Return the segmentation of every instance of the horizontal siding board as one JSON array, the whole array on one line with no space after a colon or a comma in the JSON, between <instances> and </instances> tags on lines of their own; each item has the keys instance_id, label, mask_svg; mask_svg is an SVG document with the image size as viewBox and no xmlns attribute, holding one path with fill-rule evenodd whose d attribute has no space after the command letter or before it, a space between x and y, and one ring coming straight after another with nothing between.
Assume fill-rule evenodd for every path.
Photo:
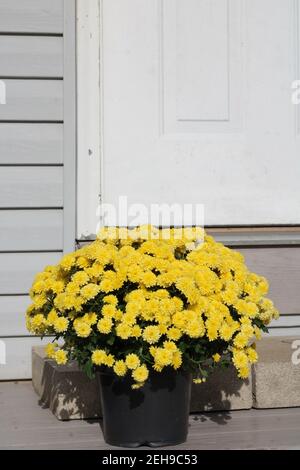
<instances>
[{"instance_id":1,"label":"horizontal siding board","mask_svg":"<svg viewBox=\"0 0 300 470\"><path fill-rule=\"evenodd\" d=\"M271 230L265 230L257 228L250 228L242 230L237 228L235 229L208 229L207 233L213 236L217 241L229 246L254 246L295 245L300 244L300 228L285 228L279 229L278 227Z\"/></svg>"},{"instance_id":2,"label":"horizontal siding board","mask_svg":"<svg viewBox=\"0 0 300 470\"><path fill-rule=\"evenodd\" d=\"M9 165L18 164L24 165L27 164L63 164L63 124L47 124L39 123L35 124L27 123L0 123L0 164L5 164Z\"/></svg>"},{"instance_id":3,"label":"horizontal siding board","mask_svg":"<svg viewBox=\"0 0 300 470\"><path fill-rule=\"evenodd\" d=\"M295 337L296 336L300 337L300 327L296 327L290 328L283 327L281 328L270 328L269 333L270 334L264 334L264 336L291 336Z\"/></svg>"},{"instance_id":4,"label":"horizontal siding board","mask_svg":"<svg viewBox=\"0 0 300 470\"><path fill-rule=\"evenodd\" d=\"M0 295L27 294L33 282L35 275L42 270L48 265L56 264L61 257L61 253L0 253Z\"/></svg>"},{"instance_id":5,"label":"horizontal siding board","mask_svg":"<svg viewBox=\"0 0 300 470\"><path fill-rule=\"evenodd\" d=\"M0 77L63 77L63 37L11 36L0 36Z\"/></svg>"},{"instance_id":6,"label":"horizontal siding board","mask_svg":"<svg viewBox=\"0 0 300 470\"><path fill-rule=\"evenodd\" d=\"M48 33L61 34L63 31L63 0L0 0L0 32L35 33Z\"/></svg>"},{"instance_id":7,"label":"horizontal siding board","mask_svg":"<svg viewBox=\"0 0 300 470\"><path fill-rule=\"evenodd\" d=\"M61 207L63 203L63 167L2 167L0 170L0 208L8 208L53 207Z\"/></svg>"},{"instance_id":8,"label":"horizontal siding board","mask_svg":"<svg viewBox=\"0 0 300 470\"><path fill-rule=\"evenodd\" d=\"M0 106L0 121L63 121L63 80L39 80L5 79L4 82L6 86L6 104Z\"/></svg>"},{"instance_id":9,"label":"horizontal siding board","mask_svg":"<svg viewBox=\"0 0 300 470\"><path fill-rule=\"evenodd\" d=\"M291 315L281 315L278 320L274 320L270 325L270 328L285 328L300 327L300 314L298 315L295 314Z\"/></svg>"},{"instance_id":10,"label":"horizontal siding board","mask_svg":"<svg viewBox=\"0 0 300 470\"><path fill-rule=\"evenodd\" d=\"M11 251L57 251L63 249L63 210L0 210L0 252Z\"/></svg>"},{"instance_id":11,"label":"horizontal siding board","mask_svg":"<svg viewBox=\"0 0 300 470\"><path fill-rule=\"evenodd\" d=\"M26 308L30 305L31 301L29 296L0 296L0 334L2 337L9 336L28 336L29 334L26 328L25 319Z\"/></svg>"},{"instance_id":12,"label":"horizontal siding board","mask_svg":"<svg viewBox=\"0 0 300 470\"><path fill-rule=\"evenodd\" d=\"M300 268L300 247L280 247L265 248L247 248L238 250L245 256L246 263L251 270L266 277L270 284L270 290L268 295L274 302L281 313L290 314L300 314Z\"/></svg>"},{"instance_id":13,"label":"horizontal siding board","mask_svg":"<svg viewBox=\"0 0 300 470\"><path fill-rule=\"evenodd\" d=\"M1 338L0 336L0 342L4 343L6 351L6 365L0 365L0 380L23 379L29 379L32 377L31 370L31 355L32 347L37 346L45 345L52 341L49 337L42 340L38 337L29 337Z\"/></svg>"}]
</instances>

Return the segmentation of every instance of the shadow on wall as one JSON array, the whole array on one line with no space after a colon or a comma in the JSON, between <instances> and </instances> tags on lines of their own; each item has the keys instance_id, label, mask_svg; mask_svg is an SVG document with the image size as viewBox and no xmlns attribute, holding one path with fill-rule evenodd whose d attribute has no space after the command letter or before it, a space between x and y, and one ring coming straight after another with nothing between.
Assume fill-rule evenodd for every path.
<instances>
[{"instance_id":1,"label":"shadow on wall","mask_svg":"<svg viewBox=\"0 0 300 470\"><path fill-rule=\"evenodd\" d=\"M90 380L78 367L74 362L64 366L57 366L52 360L44 359L40 380L33 383L40 398L39 404L46 408L50 408L54 415L60 420L81 419L92 420L101 418L100 396L96 379ZM244 381L237 378L236 373L232 366L227 369L218 369L210 376L205 384L193 385L190 412L199 414L193 419L204 421L210 420L224 425L230 418L229 410L248 409L252 408L252 392L251 379Z\"/></svg>"}]
</instances>

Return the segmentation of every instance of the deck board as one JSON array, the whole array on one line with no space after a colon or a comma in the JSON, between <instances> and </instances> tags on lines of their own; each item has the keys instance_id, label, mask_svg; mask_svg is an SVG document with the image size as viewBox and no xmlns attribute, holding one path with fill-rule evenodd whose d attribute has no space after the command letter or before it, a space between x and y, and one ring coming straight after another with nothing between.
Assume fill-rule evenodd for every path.
<instances>
[{"instance_id":1,"label":"deck board","mask_svg":"<svg viewBox=\"0 0 300 470\"><path fill-rule=\"evenodd\" d=\"M76 449L105 450L114 449L105 444L99 422L95 421L81 421L59 422L48 409L44 409L38 405L38 398L33 391L31 382L2 382L0 388L0 449L58 449L71 450ZM216 413L207 413L190 416L190 431L187 443L176 447L176 449L190 450L221 449L300 449L300 408L291 409L253 410Z\"/></svg>"}]
</instances>

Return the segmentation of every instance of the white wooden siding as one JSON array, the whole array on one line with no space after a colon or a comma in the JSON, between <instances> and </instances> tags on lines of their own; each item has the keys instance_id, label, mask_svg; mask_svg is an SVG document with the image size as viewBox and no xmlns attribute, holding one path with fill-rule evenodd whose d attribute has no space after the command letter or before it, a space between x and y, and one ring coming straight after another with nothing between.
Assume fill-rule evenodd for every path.
<instances>
[{"instance_id":1,"label":"white wooden siding","mask_svg":"<svg viewBox=\"0 0 300 470\"><path fill-rule=\"evenodd\" d=\"M1 212L0 225L0 243L1 251L48 251L57 251L63 249L63 210L43 210L7 210Z\"/></svg>"},{"instance_id":2,"label":"white wooden siding","mask_svg":"<svg viewBox=\"0 0 300 470\"><path fill-rule=\"evenodd\" d=\"M44 123L1 123L0 128L0 164L13 165L30 165L39 164L37 165L59 164L63 164L63 124Z\"/></svg>"},{"instance_id":3,"label":"white wooden siding","mask_svg":"<svg viewBox=\"0 0 300 470\"><path fill-rule=\"evenodd\" d=\"M39 252L31 253L27 252L25 253L0 253L0 295L13 294L27 294L32 284L35 275L42 270L48 265L56 264L61 256L61 253L47 253Z\"/></svg>"},{"instance_id":4,"label":"white wooden siding","mask_svg":"<svg viewBox=\"0 0 300 470\"><path fill-rule=\"evenodd\" d=\"M64 20L63 7L63 0L0 0L0 31L6 33L27 33L56 34L61 34L64 28L63 25Z\"/></svg>"},{"instance_id":5,"label":"white wooden siding","mask_svg":"<svg viewBox=\"0 0 300 470\"><path fill-rule=\"evenodd\" d=\"M41 344L40 338L33 338L25 328L25 311L30 301L28 293L36 273L44 269L46 265L56 264L64 250L72 251L75 243L75 166L76 162L75 145L75 0L0 0L0 79L6 83L6 105L0 105L0 341L6 342L7 366L0 365L0 380L31 378L31 346Z\"/></svg>"},{"instance_id":6,"label":"white wooden siding","mask_svg":"<svg viewBox=\"0 0 300 470\"><path fill-rule=\"evenodd\" d=\"M0 51L1 55L0 70L0 77L63 77L63 37L13 36L2 36L0 39Z\"/></svg>"},{"instance_id":7,"label":"white wooden siding","mask_svg":"<svg viewBox=\"0 0 300 470\"><path fill-rule=\"evenodd\" d=\"M29 207L61 207L63 204L63 169L60 167L46 167L2 167L0 175L0 207L5 208L9 208L16 207L20 208Z\"/></svg>"},{"instance_id":8,"label":"white wooden siding","mask_svg":"<svg viewBox=\"0 0 300 470\"><path fill-rule=\"evenodd\" d=\"M37 337L24 337L14 338L0 337L0 341L4 341L6 348L6 354L7 362L6 366L0 366L1 376L1 380L10 380L13 378L20 378L27 379L31 378L31 351L33 346L41 346L49 343L52 339L44 338L42 342L41 339Z\"/></svg>"},{"instance_id":9,"label":"white wooden siding","mask_svg":"<svg viewBox=\"0 0 300 470\"><path fill-rule=\"evenodd\" d=\"M0 335L5 337L28 336L28 332L26 328L25 321L25 317L24 313L31 302L30 297L26 295L14 296L2 296L1 294L0 299Z\"/></svg>"},{"instance_id":10,"label":"white wooden siding","mask_svg":"<svg viewBox=\"0 0 300 470\"><path fill-rule=\"evenodd\" d=\"M5 121L63 121L63 80L29 80L9 79L5 80L6 88L6 105L0 106L0 120Z\"/></svg>"}]
</instances>

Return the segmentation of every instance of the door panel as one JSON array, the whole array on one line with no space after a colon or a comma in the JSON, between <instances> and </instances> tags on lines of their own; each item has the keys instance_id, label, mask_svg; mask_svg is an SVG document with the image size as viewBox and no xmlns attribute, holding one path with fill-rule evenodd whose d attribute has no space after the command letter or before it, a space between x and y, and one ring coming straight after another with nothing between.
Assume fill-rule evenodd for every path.
<instances>
[{"instance_id":1,"label":"door panel","mask_svg":"<svg viewBox=\"0 0 300 470\"><path fill-rule=\"evenodd\" d=\"M119 195L128 195L129 202L152 203L203 203L205 207L205 225L300 224L300 213L299 106L293 105L291 99L291 86L299 71L299 0L293 0L135 0L103 0L102 82L103 86L103 201L116 203Z\"/></svg>"}]
</instances>

